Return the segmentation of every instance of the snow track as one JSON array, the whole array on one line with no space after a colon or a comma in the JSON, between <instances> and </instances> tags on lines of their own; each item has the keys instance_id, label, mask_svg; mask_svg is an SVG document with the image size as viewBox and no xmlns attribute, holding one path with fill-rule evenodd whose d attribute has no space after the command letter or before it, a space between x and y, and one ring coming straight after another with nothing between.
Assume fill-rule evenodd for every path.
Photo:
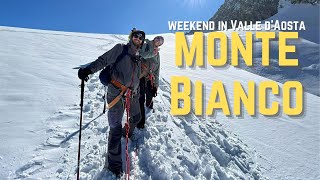
<instances>
[{"instance_id":1,"label":"snow track","mask_svg":"<svg viewBox=\"0 0 320 180\"><path fill-rule=\"evenodd\" d=\"M221 80L225 84L230 102L233 103L234 92L230 91L234 81L240 81L245 87L249 81L253 80L257 83L271 79L267 76L263 77L229 66L222 68L178 68L175 64L175 34L163 34L166 43L161 49L161 80L158 95L155 99L155 113L147 112L146 129L137 130L130 145L131 167L131 179L294 179L320 179L319 170L319 149L320 139L318 118L320 103L319 97L305 92L304 115L297 117L290 117L283 114L273 117L259 115L252 117L245 112L242 117L227 117L219 111L214 117L199 117L192 114L185 116L170 116L170 83L171 76L188 76L192 81L202 80L205 90L204 103L208 103L208 95L213 81ZM5 88L0 88L0 111L1 115L0 126L0 179L75 179L76 175L80 106L80 81L77 77L77 70L71 69L80 64L85 64L94 60L118 43L127 42L127 35L112 35L77 33L48 31L6 27L0 27L0 67L0 84ZM81 179L116 179L110 172L103 170L106 155L107 139L109 128L106 114L102 114L104 90L98 79L97 73L86 84L85 89L84 112L81 153ZM318 58L318 53L314 54L309 41L302 39L297 43L304 49L301 63L312 57ZM282 103L280 97L272 96L270 100ZM152 39L155 35L147 35L148 39ZM239 32L242 36L246 32Z\"/></svg>"},{"instance_id":2,"label":"snow track","mask_svg":"<svg viewBox=\"0 0 320 180\"><path fill-rule=\"evenodd\" d=\"M160 85L159 95L155 99L155 113L147 112L146 128L142 130L135 130L134 139L130 144L131 168L131 179L146 179L150 178L155 179L263 179L260 171L260 167L255 163L256 153L251 150L235 136L224 130L220 124L216 121L211 119L204 120L199 118L192 114L186 117L174 117L170 115L170 85L162 78ZM29 178L68 179L74 179L76 170L79 118L80 109L78 104L72 104L57 112L47 119L48 128L47 133L51 135L46 141L35 150L34 158L20 168L16 170L15 175L17 179ZM107 140L107 136L109 128L106 115L101 114L103 109L103 98L104 92L103 87L98 80L98 75L96 74L87 82L85 87L84 110L84 119L82 131L81 160L80 173L81 171L81 179L116 179L111 173L103 169L106 155Z\"/></svg>"}]
</instances>

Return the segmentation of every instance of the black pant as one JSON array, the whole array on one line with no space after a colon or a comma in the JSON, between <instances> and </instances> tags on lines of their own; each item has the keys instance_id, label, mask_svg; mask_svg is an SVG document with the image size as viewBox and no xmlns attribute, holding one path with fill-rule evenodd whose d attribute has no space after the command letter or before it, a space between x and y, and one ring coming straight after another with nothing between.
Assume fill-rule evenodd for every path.
<instances>
[{"instance_id":1,"label":"black pant","mask_svg":"<svg viewBox=\"0 0 320 180\"><path fill-rule=\"evenodd\" d=\"M144 77L140 79L140 94L139 99L141 115L141 119L137 126L137 127L142 128L144 127L145 121L145 101L146 103L146 107L153 109L153 103L152 98L153 100L153 93L152 95L153 89L153 87L150 80L145 79Z\"/></svg>"},{"instance_id":2,"label":"black pant","mask_svg":"<svg viewBox=\"0 0 320 180\"><path fill-rule=\"evenodd\" d=\"M122 123L122 119L125 112L124 106L124 102L120 99L113 107L109 109L108 114L108 120L110 128L108 139L108 148L106 165L110 171L111 171L116 174L116 175L121 173L122 169L121 145L121 138L125 132L125 130L123 133ZM141 117L138 103L138 97L134 98L131 98L130 105L130 127L129 136L130 138L137 124L140 120ZM114 98L115 97L108 96L107 98L107 102L110 103Z\"/></svg>"}]
</instances>

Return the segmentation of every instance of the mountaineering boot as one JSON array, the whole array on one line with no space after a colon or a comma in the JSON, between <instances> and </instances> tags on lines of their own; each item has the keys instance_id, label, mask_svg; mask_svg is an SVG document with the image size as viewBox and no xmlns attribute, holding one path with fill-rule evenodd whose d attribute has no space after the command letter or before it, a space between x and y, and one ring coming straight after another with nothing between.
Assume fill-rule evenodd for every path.
<instances>
[{"instance_id":1,"label":"mountaineering boot","mask_svg":"<svg viewBox=\"0 0 320 180\"><path fill-rule=\"evenodd\" d=\"M137 126L138 129L144 129L145 125L144 127L144 123L139 124L141 123L139 123Z\"/></svg>"},{"instance_id":2,"label":"mountaineering boot","mask_svg":"<svg viewBox=\"0 0 320 180\"><path fill-rule=\"evenodd\" d=\"M138 130L139 129L143 129L145 124L145 111L144 114L143 114L141 119L137 125Z\"/></svg>"},{"instance_id":3,"label":"mountaineering boot","mask_svg":"<svg viewBox=\"0 0 320 180\"><path fill-rule=\"evenodd\" d=\"M117 178L121 178L121 176L122 176L124 172L121 170L123 169L119 170L115 170L117 171L110 169L108 166L108 170L114 174Z\"/></svg>"}]
</instances>

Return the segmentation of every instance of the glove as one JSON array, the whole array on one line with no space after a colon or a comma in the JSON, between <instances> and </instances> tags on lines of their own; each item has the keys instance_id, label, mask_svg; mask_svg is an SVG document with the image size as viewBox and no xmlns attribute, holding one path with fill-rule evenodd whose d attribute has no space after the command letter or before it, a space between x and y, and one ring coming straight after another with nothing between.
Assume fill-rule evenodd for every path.
<instances>
[{"instance_id":1,"label":"glove","mask_svg":"<svg viewBox=\"0 0 320 180\"><path fill-rule=\"evenodd\" d=\"M153 97L156 97L157 95L157 87L155 87L152 89L152 93Z\"/></svg>"},{"instance_id":2,"label":"glove","mask_svg":"<svg viewBox=\"0 0 320 180\"><path fill-rule=\"evenodd\" d=\"M87 68L80 68L78 72L78 75L79 79L87 81L89 78L88 76L93 73L91 71L91 70Z\"/></svg>"}]
</instances>

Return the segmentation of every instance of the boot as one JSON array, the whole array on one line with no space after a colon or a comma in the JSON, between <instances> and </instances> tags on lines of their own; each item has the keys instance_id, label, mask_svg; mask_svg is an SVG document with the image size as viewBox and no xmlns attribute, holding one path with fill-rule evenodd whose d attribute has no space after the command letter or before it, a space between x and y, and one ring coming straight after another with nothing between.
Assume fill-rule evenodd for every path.
<instances>
[{"instance_id":1,"label":"boot","mask_svg":"<svg viewBox=\"0 0 320 180\"><path fill-rule=\"evenodd\" d=\"M115 171L111 169L108 167L108 170L114 174L117 178L122 178L120 177L124 174L123 173L122 169L120 170Z\"/></svg>"},{"instance_id":2,"label":"boot","mask_svg":"<svg viewBox=\"0 0 320 180\"><path fill-rule=\"evenodd\" d=\"M142 118L137 125L137 128L142 129L144 129L145 123L145 117L143 114Z\"/></svg>"}]
</instances>

